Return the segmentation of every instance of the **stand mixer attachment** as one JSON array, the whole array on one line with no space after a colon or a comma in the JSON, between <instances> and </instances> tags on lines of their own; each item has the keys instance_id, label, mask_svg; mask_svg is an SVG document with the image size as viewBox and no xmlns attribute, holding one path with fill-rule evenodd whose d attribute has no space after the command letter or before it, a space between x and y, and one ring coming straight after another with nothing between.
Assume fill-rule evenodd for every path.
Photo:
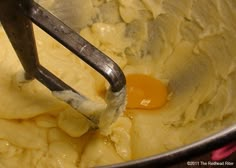
<instances>
[{"instance_id":1,"label":"stand mixer attachment","mask_svg":"<svg viewBox=\"0 0 236 168\"><path fill-rule=\"evenodd\" d=\"M32 0L0 0L0 21L17 55L25 71L25 78L28 80L36 79L52 91L55 96L69 104L75 109L81 113L91 121L95 127L103 128L113 123L124 109L126 100L125 85L126 83L124 74L117 64L66 25L61 21L38 4ZM38 56L34 35L32 22L34 23L76 55L102 75L110 83L110 88L107 92L106 105L102 105L92 101L69 86L41 65Z\"/></svg>"}]
</instances>

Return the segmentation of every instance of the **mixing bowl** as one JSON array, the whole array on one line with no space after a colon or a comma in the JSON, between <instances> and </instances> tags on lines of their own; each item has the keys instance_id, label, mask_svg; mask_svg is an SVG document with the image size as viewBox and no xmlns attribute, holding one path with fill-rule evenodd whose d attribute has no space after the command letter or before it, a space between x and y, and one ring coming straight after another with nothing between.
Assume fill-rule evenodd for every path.
<instances>
[{"instance_id":1,"label":"mixing bowl","mask_svg":"<svg viewBox=\"0 0 236 168\"><path fill-rule=\"evenodd\" d=\"M45 100L49 95L43 89L37 90L37 82L29 87L20 85L15 88L16 78L8 84L17 92L26 91L25 97L41 92L42 97L35 97L36 101L40 100L47 109L50 116L39 117L47 112L38 111L39 107L35 107L35 102L27 103L33 106L32 113L24 112L12 115L8 112L13 110L8 106L9 110L4 113L0 106L0 118L10 120L18 119L23 120L33 119L37 126L54 131L48 139L52 145L48 148L53 151L42 156L49 156L49 161L52 154L61 154L58 148L65 149L71 144L88 155L79 160L85 160L81 167L104 165L103 163L96 164L97 154L99 159L106 162L104 167L166 167L175 165L182 162L187 166L199 164L201 162L193 162L195 158L236 140L236 110L235 106L236 94L236 51L234 46L236 42L236 1L232 0L227 1L213 0L183 0L179 1L171 0L111 0L107 1L93 0L67 0L53 0L49 1L40 0L36 1L43 6L114 60L123 70L126 75L133 74L144 74L159 79L168 87L168 95L166 104L159 109L128 109L124 116L108 133L108 141L105 137L104 144L110 144L117 152L123 162L106 160L109 155L110 146L105 151L95 145L102 143L94 141L101 137L98 135L86 137L89 126L85 120L71 112L67 106L60 104L55 100L50 98ZM103 79L77 60L71 59L69 64L64 57L57 56L62 53L70 59L70 53L61 49L57 43L47 43L48 38L36 33L37 43L39 47L39 53L42 53L42 61L61 77L70 82L90 96L94 96L96 91L104 95L102 88L107 86ZM71 138L65 146L54 142L64 138L59 137L64 133ZM9 65L5 64L2 70L10 74L16 71ZM47 53L42 49L48 46L57 50ZM59 127L63 132L54 137L55 127ZM81 144L87 147L81 147L73 140L82 137ZM79 76L68 76L70 67ZM65 150L66 154L59 158L65 159L70 150ZM61 63L65 68L60 69L57 63ZM0 134L0 138L9 138L4 134ZM19 101L23 102L18 95L14 97ZM27 88L33 88L32 94ZM0 102L6 102L6 100L2 98ZM28 145L21 142L14 142L21 144ZM92 149L91 144L97 148ZM77 70L77 64L81 65ZM94 78L86 78L90 75ZM129 142L127 146L125 139ZM4 60L0 58L0 63Z\"/></svg>"}]
</instances>

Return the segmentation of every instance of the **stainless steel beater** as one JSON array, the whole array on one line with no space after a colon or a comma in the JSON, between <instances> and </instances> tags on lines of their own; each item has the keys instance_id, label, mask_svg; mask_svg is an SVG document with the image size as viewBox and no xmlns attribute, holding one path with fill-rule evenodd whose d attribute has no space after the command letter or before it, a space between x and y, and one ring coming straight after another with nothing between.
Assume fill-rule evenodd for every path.
<instances>
[{"instance_id":1,"label":"stainless steel beater","mask_svg":"<svg viewBox=\"0 0 236 168\"><path fill-rule=\"evenodd\" d=\"M66 102L79 111L96 125L98 125L102 114L95 117L95 116L82 111L74 102L90 100L69 86L41 65L38 56L35 40L32 23L33 22L51 36L97 71L109 81L111 93L115 95L121 95L116 93L125 92L125 77L122 71L117 64L70 28L61 21L38 4L32 0L0 0L0 21L16 53L25 71L25 75L26 79L36 79L53 92L69 90L73 92L79 99L76 101L74 97L67 98ZM122 100L115 104L115 106L123 106L125 103L125 98L124 93L123 94ZM113 118L120 113L120 107L116 107L112 121L116 119Z\"/></svg>"}]
</instances>

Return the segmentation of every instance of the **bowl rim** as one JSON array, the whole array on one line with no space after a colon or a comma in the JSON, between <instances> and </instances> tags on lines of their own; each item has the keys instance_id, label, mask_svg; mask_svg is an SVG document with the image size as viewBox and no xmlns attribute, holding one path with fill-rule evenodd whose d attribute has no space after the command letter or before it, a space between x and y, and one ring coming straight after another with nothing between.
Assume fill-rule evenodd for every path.
<instances>
[{"instance_id":1,"label":"bowl rim","mask_svg":"<svg viewBox=\"0 0 236 168\"><path fill-rule=\"evenodd\" d=\"M173 150L156 155L151 156L140 159L130 161L111 165L101 166L98 168L123 168L140 167L161 166L161 167L173 165L185 160L190 159L193 157L201 155L221 147L226 144L236 140L236 124L234 124L234 125L224 129L223 130L208 136L205 138L201 140L196 141L192 143L178 148Z\"/></svg>"}]
</instances>

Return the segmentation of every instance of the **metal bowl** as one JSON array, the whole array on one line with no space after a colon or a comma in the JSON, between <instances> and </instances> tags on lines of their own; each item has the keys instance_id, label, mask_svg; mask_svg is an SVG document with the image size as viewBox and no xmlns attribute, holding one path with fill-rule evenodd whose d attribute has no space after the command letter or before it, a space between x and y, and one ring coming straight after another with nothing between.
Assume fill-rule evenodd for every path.
<instances>
[{"instance_id":1,"label":"metal bowl","mask_svg":"<svg viewBox=\"0 0 236 168\"><path fill-rule=\"evenodd\" d=\"M203 139L177 149L173 150L167 152L152 156L141 159L129 161L124 163L102 166L103 167L121 168L138 167L165 167L169 166L174 165L183 161L187 161L197 156L200 156L225 145L235 140L236 140L236 125L232 126L207 137ZM78 30L82 27L79 25L75 24L76 18L77 13L70 13L71 9L70 3L76 3L72 0L67 1L61 0L57 0L56 4L51 0L50 6L46 6L48 9L67 24L73 28L73 29ZM37 1L43 5L46 1L44 0L39 0ZM75 11L80 11L76 10L72 10Z\"/></svg>"}]
</instances>

